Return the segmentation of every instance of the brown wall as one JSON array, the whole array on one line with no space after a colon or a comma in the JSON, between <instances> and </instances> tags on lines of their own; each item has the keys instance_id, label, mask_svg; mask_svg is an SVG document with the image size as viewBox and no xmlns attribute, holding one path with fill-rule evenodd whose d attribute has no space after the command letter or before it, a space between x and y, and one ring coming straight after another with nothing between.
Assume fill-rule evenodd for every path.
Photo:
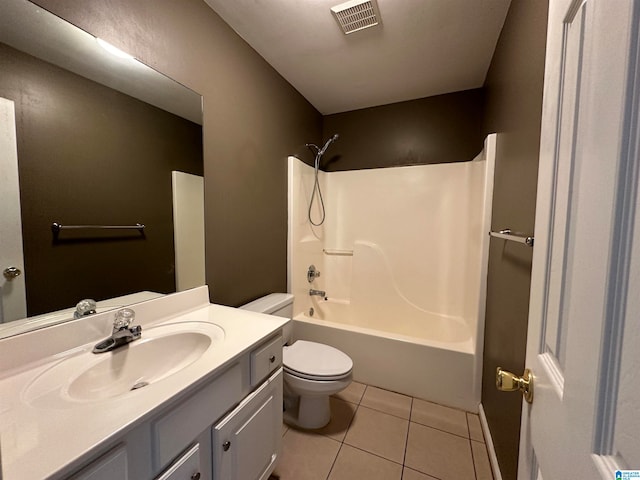
<instances>
[{"instance_id":1,"label":"brown wall","mask_svg":"<svg viewBox=\"0 0 640 480\"><path fill-rule=\"evenodd\" d=\"M512 3L485 82L486 103L485 132L498 132L492 223L492 229L510 228L522 232L533 232L536 196L548 1ZM492 435L503 479L516 479L522 397L518 394L497 392L495 385L495 370L499 366L519 374L523 373L525 358L532 249L523 245L492 238L490 247L483 370L482 403Z\"/></svg>"},{"instance_id":2,"label":"brown wall","mask_svg":"<svg viewBox=\"0 0 640 480\"><path fill-rule=\"evenodd\" d=\"M321 141L322 116L289 84L229 27L201 0L85 0L80 4L75 0L36 0L38 4L97 36L134 55L142 61L202 94L204 99L204 150L206 241L206 274L213 302L236 306L266 293L286 290L287 200L286 156L295 153L309 162L309 154L303 143Z\"/></svg>"},{"instance_id":3,"label":"brown wall","mask_svg":"<svg viewBox=\"0 0 640 480\"><path fill-rule=\"evenodd\" d=\"M167 293L175 291L171 179L171 170L177 170L202 175L202 130L200 126L8 47L0 43L0 96L15 101L28 315L33 315L69 307L83 298L104 299L143 290ZM69 225L78 224L129 225L139 222L147 225L144 238L135 231L63 233L54 241L50 225L55 221Z\"/></svg>"},{"instance_id":4,"label":"brown wall","mask_svg":"<svg viewBox=\"0 0 640 480\"><path fill-rule=\"evenodd\" d=\"M472 160L483 148L484 134L482 128L484 94L482 89L471 90L353 111L325 116L323 126L323 138L327 139L336 132L340 135L340 139L329 148L322 162L322 168L327 171L347 170L405 165L441 163Z\"/></svg>"}]
</instances>

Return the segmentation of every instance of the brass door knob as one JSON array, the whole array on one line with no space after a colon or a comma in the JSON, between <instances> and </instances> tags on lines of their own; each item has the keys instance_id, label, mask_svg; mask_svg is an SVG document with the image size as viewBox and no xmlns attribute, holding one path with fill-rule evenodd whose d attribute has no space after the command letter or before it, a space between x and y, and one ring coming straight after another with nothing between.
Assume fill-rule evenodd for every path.
<instances>
[{"instance_id":1,"label":"brass door knob","mask_svg":"<svg viewBox=\"0 0 640 480\"><path fill-rule=\"evenodd\" d=\"M22 273L21 270L16 267L11 266L3 270L3 274L6 279L10 281L17 277Z\"/></svg>"},{"instance_id":2,"label":"brass door knob","mask_svg":"<svg viewBox=\"0 0 640 480\"><path fill-rule=\"evenodd\" d=\"M496 386L499 391L519 391L523 393L524 398L528 403L532 403L533 399L533 374L529 369L525 369L524 373L522 377L516 375L510 372L503 370L499 366L496 371Z\"/></svg>"}]
</instances>

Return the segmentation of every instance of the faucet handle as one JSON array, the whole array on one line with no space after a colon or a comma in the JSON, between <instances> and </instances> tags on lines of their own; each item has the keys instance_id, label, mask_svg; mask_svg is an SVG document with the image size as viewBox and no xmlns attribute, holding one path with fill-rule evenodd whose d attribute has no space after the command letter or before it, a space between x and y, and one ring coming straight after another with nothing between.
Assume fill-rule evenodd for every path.
<instances>
[{"instance_id":1,"label":"faucet handle","mask_svg":"<svg viewBox=\"0 0 640 480\"><path fill-rule=\"evenodd\" d=\"M316 269L315 265L310 265L308 269L307 275L307 279L309 283L312 283L314 279L320 277L320 271Z\"/></svg>"},{"instance_id":2,"label":"faucet handle","mask_svg":"<svg viewBox=\"0 0 640 480\"><path fill-rule=\"evenodd\" d=\"M128 308L117 310L113 325L114 331L121 330L129 327L133 323L135 319L135 311Z\"/></svg>"},{"instance_id":3,"label":"faucet handle","mask_svg":"<svg viewBox=\"0 0 640 480\"><path fill-rule=\"evenodd\" d=\"M78 319L88 315L95 314L97 306L95 300L91 299L84 299L77 303L75 312L74 313L74 318Z\"/></svg>"}]
</instances>

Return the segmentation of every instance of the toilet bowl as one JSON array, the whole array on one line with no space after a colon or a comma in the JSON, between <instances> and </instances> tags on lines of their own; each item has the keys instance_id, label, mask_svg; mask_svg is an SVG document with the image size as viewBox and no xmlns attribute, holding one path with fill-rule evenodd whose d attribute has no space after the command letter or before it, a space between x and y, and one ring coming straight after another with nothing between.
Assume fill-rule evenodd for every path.
<instances>
[{"instance_id":1,"label":"toilet bowl","mask_svg":"<svg viewBox=\"0 0 640 480\"><path fill-rule=\"evenodd\" d=\"M285 394L296 395L297 405L293 404L289 410L285 409L284 417L286 422L304 428L312 429L324 427L330 420L330 396L343 390L351 383L353 362L348 356L336 348L319 343L302 340L298 340L290 346L284 346L283 351L284 381L286 385Z\"/></svg>"},{"instance_id":2,"label":"toilet bowl","mask_svg":"<svg viewBox=\"0 0 640 480\"><path fill-rule=\"evenodd\" d=\"M288 345L291 340L291 325L285 328L283 339L284 401L284 419L286 423L305 429L316 429L325 426L331 418L329 397L343 390L351 383L353 363L349 356L337 349L328 345L302 340L298 340ZM293 294L271 294L241 307L243 309L292 318L293 308Z\"/></svg>"}]
</instances>

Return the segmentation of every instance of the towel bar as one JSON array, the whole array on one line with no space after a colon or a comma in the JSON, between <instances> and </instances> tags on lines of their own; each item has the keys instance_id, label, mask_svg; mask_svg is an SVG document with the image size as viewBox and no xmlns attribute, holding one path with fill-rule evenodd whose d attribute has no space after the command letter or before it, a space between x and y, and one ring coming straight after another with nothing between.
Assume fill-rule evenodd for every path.
<instances>
[{"instance_id":1,"label":"towel bar","mask_svg":"<svg viewBox=\"0 0 640 480\"><path fill-rule=\"evenodd\" d=\"M491 230L489 233L490 236L528 245L528 246L533 247L534 243L534 237L526 235L521 233L513 232L509 228L503 229L497 232Z\"/></svg>"}]
</instances>

